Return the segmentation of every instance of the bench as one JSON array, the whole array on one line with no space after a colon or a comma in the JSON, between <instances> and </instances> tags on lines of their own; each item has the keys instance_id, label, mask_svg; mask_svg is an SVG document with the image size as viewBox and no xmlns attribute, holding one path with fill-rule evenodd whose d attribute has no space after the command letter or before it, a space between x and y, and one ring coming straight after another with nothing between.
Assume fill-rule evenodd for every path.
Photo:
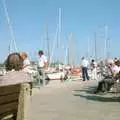
<instances>
[{"instance_id":1,"label":"bench","mask_svg":"<svg viewBox=\"0 0 120 120\"><path fill-rule=\"evenodd\" d=\"M31 80L30 76L26 73L22 72L18 72L14 71L15 72L10 72L4 76L0 76L0 120L28 120L28 111L30 98L31 84Z\"/></svg>"}]
</instances>

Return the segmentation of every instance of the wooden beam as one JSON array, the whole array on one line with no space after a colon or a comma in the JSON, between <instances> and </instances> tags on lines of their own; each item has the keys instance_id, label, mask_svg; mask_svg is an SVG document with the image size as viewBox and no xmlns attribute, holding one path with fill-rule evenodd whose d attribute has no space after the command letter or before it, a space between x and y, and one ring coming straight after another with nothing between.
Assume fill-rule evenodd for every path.
<instances>
[{"instance_id":1,"label":"wooden beam","mask_svg":"<svg viewBox=\"0 0 120 120\"><path fill-rule=\"evenodd\" d=\"M18 109L17 116L17 120L28 120L28 112L30 97L30 84L28 83L23 83L25 84L21 84L20 94L19 98Z\"/></svg>"}]
</instances>

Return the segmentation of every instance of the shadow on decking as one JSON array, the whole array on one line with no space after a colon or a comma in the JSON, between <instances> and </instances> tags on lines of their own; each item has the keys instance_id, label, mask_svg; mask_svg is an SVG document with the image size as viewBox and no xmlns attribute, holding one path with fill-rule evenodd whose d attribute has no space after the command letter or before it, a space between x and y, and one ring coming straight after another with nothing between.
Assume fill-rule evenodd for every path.
<instances>
[{"instance_id":1,"label":"shadow on decking","mask_svg":"<svg viewBox=\"0 0 120 120\"><path fill-rule=\"evenodd\" d=\"M74 94L74 96L78 96L82 98L84 98L88 100L96 101L103 102L120 102L120 97L112 97L102 96L98 95L100 96L96 95L86 95Z\"/></svg>"},{"instance_id":2,"label":"shadow on decking","mask_svg":"<svg viewBox=\"0 0 120 120\"><path fill-rule=\"evenodd\" d=\"M77 90L73 90L73 92L79 93L84 92L89 94L93 94L94 92L97 88L97 86L90 86L88 87L84 87L83 89Z\"/></svg>"},{"instance_id":3,"label":"shadow on decking","mask_svg":"<svg viewBox=\"0 0 120 120\"><path fill-rule=\"evenodd\" d=\"M89 87L85 87L82 89L78 90L74 90L73 89L74 93L73 95L77 97L83 98L89 100L103 102L120 102L120 96L118 97L119 96L114 93L107 93L97 94L93 94L96 89L97 86L91 86Z\"/></svg>"}]
</instances>

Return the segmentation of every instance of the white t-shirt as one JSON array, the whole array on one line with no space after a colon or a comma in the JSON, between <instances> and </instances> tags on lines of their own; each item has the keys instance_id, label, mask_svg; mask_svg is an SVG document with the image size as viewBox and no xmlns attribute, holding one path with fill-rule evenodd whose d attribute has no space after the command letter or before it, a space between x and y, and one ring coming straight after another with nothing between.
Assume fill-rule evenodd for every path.
<instances>
[{"instance_id":1,"label":"white t-shirt","mask_svg":"<svg viewBox=\"0 0 120 120\"><path fill-rule=\"evenodd\" d=\"M81 62L82 67L88 67L89 63L85 58L83 61L82 59L82 64Z\"/></svg>"},{"instance_id":2,"label":"white t-shirt","mask_svg":"<svg viewBox=\"0 0 120 120\"><path fill-rule=\"evenodd\" d=\"M28 58L24 60L23 63L24 66L23 71L25 72L29 72L29 71L31 68L30 64L30 60Z\"/></svg>"},{"instance_id":3,"label":"white t-shirt","mask_svg":"<svg viewBox=\"0 0 120 120\"><path fill-rule=\"evenodd\" d=\"M30 63L29 59L25 59L23 63L25 65L23 66L27 66L31 64Z\"/></svg>"},{"instance_id":4,"label":"white t-shirt","mask_svg":"<svg viewBox=\"0 0 120 120\"><path fill-rule=\"evenodd\" d=\"M92 62L91 65L92 70L93 69L97 68L97 63L96 62Z\"/></svg>"},{"instance_id":5,"label":"white t-shirt","mask_svg":"<svg viewBox=\"0 0 120 120\"><path fill-rule=\"evenodd\" d=\"M97 63L95 62L94 61L94 66L97 67Z\"/></svg>"},{"instance_id":6,"label":"white t-shirt","mask_svg":"<svg viewBox=\"0 0 120 120\"><path fill-rule=\"evenodd\" d=\"M39 60L38 63L39 67L44 67L45 64L43 63L47 63L47 57L44 55L42 55Z\"/></svg>"}]
</instances>

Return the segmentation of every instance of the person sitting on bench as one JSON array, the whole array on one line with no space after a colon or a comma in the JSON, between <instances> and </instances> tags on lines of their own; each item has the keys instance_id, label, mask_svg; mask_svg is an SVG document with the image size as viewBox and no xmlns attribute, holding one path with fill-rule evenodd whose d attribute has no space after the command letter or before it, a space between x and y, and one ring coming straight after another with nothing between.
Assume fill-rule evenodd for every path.
<instances>
[{"instance_id":1,"label":"person sitting on bench","mask_svg":"<svg viewBox=\"0 0 120 120\"><path fill-rule=\"evenodd\" d=\"M104 79L99 82L98 85L97 90L94 92L95 94L101 92L108 92L113 84L114 84L117 79L117 77L116 77L119 72L120 71L118 66L113 62L115 61L110 60L108 61L107 70L107 74L104 75Z\"/></svg>"}]
</instances>

